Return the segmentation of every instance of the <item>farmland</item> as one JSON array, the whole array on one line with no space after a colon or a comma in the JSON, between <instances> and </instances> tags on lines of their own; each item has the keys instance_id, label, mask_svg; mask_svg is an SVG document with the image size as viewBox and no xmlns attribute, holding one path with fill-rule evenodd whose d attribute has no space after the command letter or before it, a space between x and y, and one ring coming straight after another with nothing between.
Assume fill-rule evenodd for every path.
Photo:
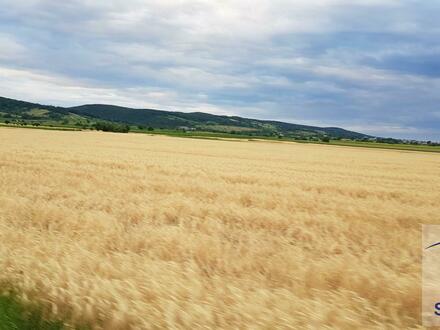
<instances>
[{"instance_id":1,"label":"farmland","mask_svg":"<svg viewBox=\"0 0 440 330\"><path fill-rule=\"evenodd\" d=\"M164 328L247 328L260 329L291 328L387 329L418 328L420 323L420 224L440 224L440 154L272 141L231 141L186 139L159 135L106 133L91 131L80 132L0 128L0 282L5 287L13 286L23 304L39 304L48 318L65 320L67 324L87 325L97 329Z\"/></svg>"}]
</instances>

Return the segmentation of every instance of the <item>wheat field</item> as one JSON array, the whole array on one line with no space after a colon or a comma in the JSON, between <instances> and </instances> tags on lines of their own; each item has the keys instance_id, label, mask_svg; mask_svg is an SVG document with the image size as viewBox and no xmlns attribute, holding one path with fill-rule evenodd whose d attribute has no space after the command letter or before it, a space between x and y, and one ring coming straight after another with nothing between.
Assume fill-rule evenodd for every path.
<instances>
[{"instance_id":1,"label":"wheat field","mask_svg":"<svg viewBox=\"0 0 440 330\"><path fill-rule=\"evenodd\" d=\"M355 329L389 329L420 328L420 294L421 224L440 224L440 158L438 154L316 145L254 141L222 141L94 132L67 132L0 128L0 282L17 288L23 302L39 303L51 315L77 325L86 324L96 329Z\"/></svg>"}]
</instances>

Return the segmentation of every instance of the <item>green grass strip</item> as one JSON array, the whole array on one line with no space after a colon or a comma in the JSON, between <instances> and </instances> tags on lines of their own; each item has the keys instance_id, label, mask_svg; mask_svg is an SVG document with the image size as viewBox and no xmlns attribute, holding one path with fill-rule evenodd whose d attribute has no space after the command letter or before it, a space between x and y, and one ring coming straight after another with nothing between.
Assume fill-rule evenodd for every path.
<instances>
[{"instance_id":1,"label":"green grass strip","mask_svg":"<svg viewBox=\"0 0 440 330\"><path fill-rule=\"evenodd\" d=\"M55 330L64 329L63 322L59 321L49 321L44 319L41 311L36 308L28 308L24 306L15 298L11 296L0 296L0 330Z\"/></svg>"}]
</instances>

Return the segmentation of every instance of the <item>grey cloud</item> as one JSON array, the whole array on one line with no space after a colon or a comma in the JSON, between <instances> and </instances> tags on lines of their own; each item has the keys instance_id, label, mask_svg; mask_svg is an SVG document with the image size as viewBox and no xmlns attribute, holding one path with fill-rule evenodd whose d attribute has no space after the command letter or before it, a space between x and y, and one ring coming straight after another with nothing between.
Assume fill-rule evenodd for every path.
<instances>
[{"instance_id":1,"label":"grey cloud","mask_svg":"<svg viewBox=\"0 0 440 330\"><path fill-rule=\"evenodd\" d=\"M435 20L439 5L434 2L380 0L258 1L228 1L217 2L205 0L163 1L141 0L74 0L70 1L34 0L0 1L0 73L0 88L9 96L43 102L50 101L57 104L82 101L114 103L139 107L146 106L185 111L206 111L312 123L327 126L359 127L383 135L404 135L406 127L408 135L440 140L440 120L437 109L440 66L438 59L440 24Z\"/></svg>"}]
</instances>

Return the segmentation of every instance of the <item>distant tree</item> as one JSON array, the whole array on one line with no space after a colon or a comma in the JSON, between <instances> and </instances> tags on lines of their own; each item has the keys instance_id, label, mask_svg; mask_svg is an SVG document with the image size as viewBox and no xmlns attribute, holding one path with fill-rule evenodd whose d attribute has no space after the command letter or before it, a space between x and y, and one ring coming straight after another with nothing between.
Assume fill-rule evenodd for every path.
<instances>
[{"instance_id":1,"label":"distant tree","mask_svg":"<svg viewBox=\"0 0 440 330\"><path fill-rule=\"evenodd\" d=\"M392 138L378 138L377 141L379 143L383 143L394 144L399 143L399 140Z\"/></svg>"},{"instance_id":2,"label":"distant tree","mask_svg":"<svg viewBox=\"0 0 440 330\"><path fill-rule=\"evenodd\" d=\"M140 130L144 130L145 128L146 127L142 125L138 125L137 128Z\"/></svg>"},{"instance_id":3,"label":"distant tree","mask_svg":"<svg viewBox=\"0 0 440 330\"><path fill-rule=\"evenodd\" d=\"M31 115L26 113L22 113L21 116L22 119L32 119L35 118Z\"/></svg>"},{"instance_id":4,"label":"distant tree","mask_svg":"<svg viewBox=\"0 0 440 330\"><path fill-rule=\"evenodd\" d=\"M94 126L96 130L99 130L107 132L111 132L128 133L130 129L130 128L128 125L124 124L110 123L104 122L99 122L94 125Z\"/></svg>"},{"instance_id":5,"label":"distant tree","mask_svg":"<svg viewBox=\"0 0 440 330\"><path fill-rule=\"evenodd\" d=\"M149 126L147 130L150 131L154 131L154 128L150 126Z\"/></svg>"},{"instance_id":6,"label":"distant tree","mask_svg":"<svg viewBox=\"0 0 440 330\"><path fill-rule=\"evenodd\" d=\"M10 121L9 120L5 120L4 123L6 124L10 124Z\"/></svg>"},{"instance_id":7,"label":"distant tree","mask_svg":"<svg viewBox=\"0 0 440 330\"><path fill-rule=\"evenodd\" d=\"M326 143L330 142L330 138L327 136L325 136L321 138L321 141Z\"/></svg>"}]
</instances>

